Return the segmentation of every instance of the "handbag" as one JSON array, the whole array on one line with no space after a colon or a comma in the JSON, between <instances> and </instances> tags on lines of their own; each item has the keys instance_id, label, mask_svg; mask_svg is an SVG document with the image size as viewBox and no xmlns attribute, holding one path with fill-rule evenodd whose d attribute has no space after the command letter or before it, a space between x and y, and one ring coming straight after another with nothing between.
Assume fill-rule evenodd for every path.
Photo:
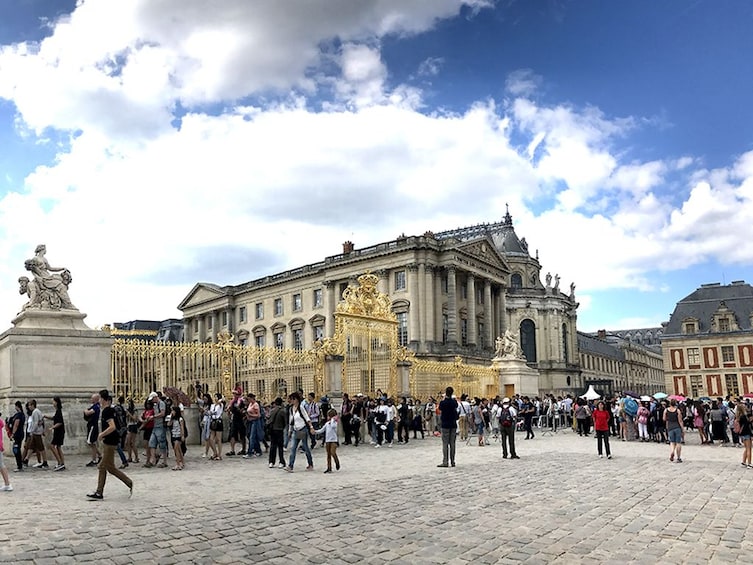
<instances>
[{"instance_id":1,"label":"handbag","mask_svg":"<svg viewBox=\"0 0 753 565\"><path fill-rule=\"evenodd\" d=\"M295 438L300 441L301 440L305 440L308 436L308 432L307 428L304 427L299 430L295 430Z\"/></svg>"},{"instance_id":2,"label":"handbag","mask_svg":"<svg viewBox=\"0 0 753 565\"><path fill-rule=\"evenodd\" d=\"M220 419L212 419L210 422L210 430L213 431L220 431L222 428L222 423Z\"/></svg>"}]
</instances>

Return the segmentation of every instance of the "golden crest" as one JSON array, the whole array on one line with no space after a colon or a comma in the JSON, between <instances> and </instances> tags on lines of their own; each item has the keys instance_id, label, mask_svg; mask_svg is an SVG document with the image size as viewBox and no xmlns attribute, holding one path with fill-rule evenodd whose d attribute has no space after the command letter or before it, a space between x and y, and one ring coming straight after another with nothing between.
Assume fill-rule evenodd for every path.
<instances>
[{"instance_id":1,"label":"golden crest","mask_svg":"<svg viewBox=\"0 0 753 565\"><path fill-rule=\"evenodd\" d=\"M343 293L343 301L337 307L337 313L347 314L391 321L396 321L396 316L391 310L391 302L388 296L377 289L378 276L368 272L358 277L358 286L349 286Z\"/></svg>"}]
</instances>

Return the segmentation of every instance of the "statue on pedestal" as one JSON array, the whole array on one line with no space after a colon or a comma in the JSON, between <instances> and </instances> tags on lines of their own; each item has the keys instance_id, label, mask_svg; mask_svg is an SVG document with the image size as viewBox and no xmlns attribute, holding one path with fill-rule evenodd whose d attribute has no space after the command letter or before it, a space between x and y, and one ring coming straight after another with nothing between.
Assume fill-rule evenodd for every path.
<instances>
[{"instance_id":1,"label":"statue on pedestal","mask_svg":"<svg viewBox=\"0 0 753 565\"><path fill-rule=\"evenodd\" d=\"M495 342L496 347L495 354L495 358L508 359L524 359L523 353L517 341L517 334L515 334L508 328L505 332L504 337L498 337Z\"/></svg>"},{"instance_id":2,"label":"statue on pedestal","mask_svg":"<svg viewBox=\"0 0 753 565\"><path fill-rule=\"evenodd\" d=\"M19 293L27 295L30 300L23 306L22 310L36 309L49 310L77 310L70 300L68 293L68 287L72 281L70 271L65 268L52 267L45 257L46 247L43 243L36 247L34 257L25 261L24 265L26 270L33 274L33 281L25 276L19 277Z\"/></svg>"}]
</instances>

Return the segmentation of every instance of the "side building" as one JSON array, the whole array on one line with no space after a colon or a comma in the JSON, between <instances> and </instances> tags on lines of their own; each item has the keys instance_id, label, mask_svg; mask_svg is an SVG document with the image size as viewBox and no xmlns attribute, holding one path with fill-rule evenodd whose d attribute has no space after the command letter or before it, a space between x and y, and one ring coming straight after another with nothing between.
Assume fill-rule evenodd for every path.
<instances>
[{"instance_id":1,"label":"side building","mask_svg":"<svg viewBox=\"0 0 753 565\"><path fill-rule=\"evenodd\" d=\"M662 345L668 391L693 398L737 396L753 392L753 287L741 280L727 285L716 283L702 285L692 293L679 301L664 329Z\"/></svg>"},{"instance_id":2,"label":"side building","mask_svg":"<svg viewBox=\"0 0 753 565\"><path fill-rule=\"evenodd\" d=\"M496 338L509 329L516 334L528 364L540 372L540 390L579 391L581 387L576 335L577 305L572 284L568 295L559 290L559 276L546 275L542 283L539 258L530 256L525 238L517 237L509 211L502 222L461 228L439 233L427 232L420 236L401 236L394 240L359 249L346 241L341 252L319 262L230 287L198 282L178 307L184 313L185 341L216 342L218 333L224 330L235 336L237 343L260 347L310 349L319 340L333 335L335 309L345 290L360 275L369 271L379 276L378 290L388 296L398 321L398 340L421 357L434 360L450 360L459 354L469 363L489 364L494 354Z\"/></svg>"},{"instance_id":3,"label":"side building","mask_svg":"<svg viewBox=\"0 0 753 565\"><path fill-rule=\"evenodd\" d=\"M662 352L659 345L642 345L633 341L628 337L622 337L626 334L635 335L635 330L611 332L601 330L594 334L578 332L578 340L582 377L585 388L592 384L596 390L607 397L627 390L643 395L650 395L665 391L665 379Z\"/></svg>"}]
</instances>

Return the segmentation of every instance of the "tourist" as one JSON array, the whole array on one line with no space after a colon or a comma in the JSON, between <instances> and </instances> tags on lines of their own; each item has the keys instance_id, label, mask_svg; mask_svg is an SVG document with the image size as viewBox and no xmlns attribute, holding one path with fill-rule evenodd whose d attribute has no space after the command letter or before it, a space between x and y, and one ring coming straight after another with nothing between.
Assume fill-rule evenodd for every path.
<instances>
[{"instance_id":1,"label":"tourist","mask_svg":"<svg viewBox=\"0 0 753 565\"><path fill-rule=\"evenodd\" d=\"M292 441L292 445L290 449L288 465L285 469L288 472L293 472L297 452L299 445L302 447L307 459L307 465L306 470L313 470L313 460L308 442L309 434L315 432L307 412L301 405L302 398L300 393L291 393L289 400L290 405L288 419Z\"/></svg>"},{"instance_id":2,"label":"tourist","mask_svg":"<svg viewBox=\"0 0 753 565\"><path fill-rule=\"evenodd\" d=\"M427 434L433 435L435 431L436 427L435 417L436 405L436 400L431 396L424 407L424 417Z\"/></svg>"},{"instance_id":3,"label":"tourist","mask_svg":"<svg viewBox=\"0 0 753 565\"><path fill-rule=\"evenodd\" d=\"M637 413L638 435L641 442L648 442L649 440L648 426L650 413L646 402L642 402L639 407Z\"/></svg>"},{"instance_id":4,"label":"tourist","mask_svg":"<svg viewBox=\"0 0 753 565\"><path fill-rule=\"evenodd\" d=\"M526 437L523 439L534 439L534 433L532 427L532 423L536 410L535 406L533 404L530 400L528 396L523 397L522 413L524 421L524 428L526 432Z\"/></svg>"},{"instance_id":5,"label":"tourist","mask_svg":"<svg viewBox=\"0 0 753 565\"><path fill-rule=\"evenodd\" d=\"M146 467L151 467L152 450L150 446L150 440L154 425L154 403L150 400L147 399L144 404L144 409L140 418L141 425L141 429L143 432L143 438L145 445L145 453L146 461L144 465Z\"/></svg>"},{"instance_id":6,"label":"tourist","mask_svg":"<svg viewBox=\"0 0 753 565\"><path fill-rule=\"evenodd\" d=\"M127 461L130 463L139 463L138 447L137 442L138 433L140 422L133 399L129 398L126 410L127 422L127 433L125 446L127 455Z\"/></svg>"},{"instance_id":7,"label":"tourist","mask_svg":"<svg viewBox=\"0 0 753 565\"><path fill-rule=\"evenodd\" d=\"M593 413L594 429L597 440L597 450L599 458L603 458L602 447L602 443L608 459L612 459L609 441L611 412L606 407L604 401L600 400L597 404L596 408Z\"/></svg>"},{"instance_id":8,"label":"tourist","mask_svg":"<svg viewBox=\"0 0 753 565\"><path fill-rule=\"evenodd\" d=\"M283 401L281 397L277 397L274 402L268 420L270 439L271 446L269 450L269 468L274 468L277 460L279 456L278 468L283 468L286 466L283 447L285 430L287 426L287 411L283 406Z\"/></svg>"},{"instance_id":9,"label":"tourist","mask_svg":"<svg viewBox=\"0 0 753 565\"><path fill-rule=\"evenodd\" d=\"M45 429L44 424L44 417L41 411L37 406L36 399L29 400L29 405L32 411L30 417L29 429L30 433L30 451L36 454L39 463L33 465L34 468L42 468L46 469L49 467L46 457L46 453L43 438Z\"/></svg>"},{"instance_id":10,"label":"tourist","mask_svg":"<svg viewBox=\"0 0 753 565\"><path fill-rule=\"evenodd\" d=\"M198 422L199 426L200 438L204 445L204 451L202 454L202 458L208 457L211 444L211 432L210 428L212 399L210 394L204 391L197 400L199 410L199 418Z\"/></svg>"},{"instance_id":11,"label":"tourist","mask_svg":"<svg viewBox=\"0 0 753 565\"><path fill-rule=\"evenodd\" d=\"M308 396L308 401L306 404L306 409L309 415L310 420L315 431L319 426L321 411L320 413L320 408L315 399L315 395L312 391ZM314 449L317 443L316 435L312 433L310 438L311 444L311 448Z\"/></svg>"},{"instance_id":12,"label":"tourist","mask_svg":"<svg viewBox=\"0 0 753 565\"><path fill-rule=\"evenodd\" d=\"M727 420L730 434L732 438L732 443L737 447L743 447L739 437L738 429L738 425L736 419L736 404L730 400L727 404L726 408L727 412Z\"/></svg>"},{"instance_id":13,"label":"tourist","mask_svg":"<svg viewBox=\"0 0 753 565\"><path fill-rule=\"evenodd\" d=\"M696 401L693 411L693 425L698 431L701 444L706 444L711 442L707 435L705 430L706 422L706 411L702 401Z\"/></svg>"},{"instance_id":14,"label":"tourist","mask_svg":"<svg viewBox=\"0 0 753 565\"><path fill-rule=\"evenodd\" d=\"M485 446L485 442L484 433L486 425L485 418L485 413L487 412L485 404L485 398L483 401L476 396L471 411L471 415L475 433L476 433L478 440L478 446L483 447Z\"/></svg>"},{"instance_id":15,"label":"tourist","mask_svg":"<svg viewBox=\"0 0 753 565\"><path fill-rule=\"evenodd\" d=\"M117 403L112 405L115 417L116 426L120 435L120 441L117 447L117 453L121 461L120 469L126 469L129 465L125 452L123 451L125 444L127 433L128 423L126 410L124 406L125 399L122 395L117 398Z\"/></svg>"},{"instance_id":16,"label":"tourist","mask_svg":"<svg viewBox=\"0 0 753 565\"><path fill-rule=\"evenodd\" d=\"M175 465L172 470L176 471L184 469L184 463L183 442L186 435L185 423L182 416L182 412L179 405L174 405L171 407L170 422L170 435L176 461Z\"/></svg>"},{"instance_id":17,"label":"tourist","mask_svg":"<svg viewBox=\"0 0 753 565\"><path fill-rule=\"evenodd\" d=\"M213 454L209 459L215 461L222 460L222 452L223 422L224 402L221 394L216 392L214 401L211 405L209 414L210 418L210 435L209 444Z\"/></svg>"},{"instance_id":18,"label":"tourist","mask_svg":"<svg viewBox=\"0 0 753 565\"><path fill-rule=\"evenodd\" d=\"M374 410L375 448L380 448L384 442L385 434L388 428L387 424L389 412L388 408L383 397L378 397L378 405Z\"/></svg>"},{"instance_id":19,"label":"tourist","mask_svg":"<svg viewBox=\"0 0 753 565\"><path fill-rule=\"evenodd\" d=\"M5 425L5 421L1 418L2 414L0 414L0 476L2 476L4 483L0 490L8 492L13 491L13 487L10 483L9 475L6 467L4 463L4 444L3 446L4 435L3 430Z\"/></svg>"},{"instance_id":20,"label":"tourist","mask_svg":"<svg viewBox=\"0 0 753 565\"><path fill-rule=\"evenodd\" d=\"M508 443L509 445L509 455L511 459L519 459L516 452L515 445L515 434L517 414L517 410L512 406L508 397L502 399L502 406L498 413L500 425L500 438L502 446L502 456L504 459L508 458Z\"/></svg>"},{"instance_id":21,"label":"tourist","mask_svg":"<svg viewBox=\"0 0 753 565\"><path fill-rule=\"evenodd\" d=\"M368 411L363 393L358 393L353 408L353 416L351 420L351 430L353 434L353 441L355 446L358 446L367 431L364 426L367 421L367 415Z\"/></svg>"},{"instance_id":22,"label":"tourist","mask_svg":"<svg viewBox=\"0 0 753 565\"><path fill-rule=\"evenodd\" d=\"M738 403L735 414L738 427L739 438L743 445L742 465L748 468L753 468L753 464L751 462L751 452L753 432L753 426L751 420L752 418L749 412L742 403Z\"/></svg>"},{"instance_id":23,"label":"tourist","mask_svg":"<svg viewBox=\"0 0 753 565\"><path fill-rule=\"evenodd\" d=\"M468 394L462 394L458 404L459 414L458 424L460 439L462 442L468 439L469 428L473 427L471 410L471 406L468 400Z\"/></svg>"},{"instance_id":24,"label":"tourist","mask_svg":"<svg viewBox=\"0 0 753 565\"><path fill-rule=\"evenodd\" d=\"M353 432L351 425L351 421L353 416L354 404L350 399L348 393L343 393L340 414L340 421L343 429L344 439L344 445L351 445ZM325 448L326 446L326 436L325 438Z\"/></svg>"},{"instance_id":25,"label":"tourist","mask_svg":"<svg viewBox=\"0 0 753 565\"><path fill-rule=\"evenodd\" d=\"M711 409L709 412L709 419L711 427L711 438L712 440L720 441L722 445L729 442L726 435L725 428L726 410L722 404L716 400L712 401Z\"/></svg>"},{"instance_id":26,"label":"tourist","mask_svg":"<svg viewBox=\"0 0 753 565\"><path fill-rule=\"evenodd\" d=\"M129 498L133 493L133 481L120 470L115 467L114 460L116 448L120 442L120 435L116 425L114 411L112 407L112 398L110 394L107 390L102 390L99 394L100 400L102 404L101 431L98 435L97 440L101 440L103 443L102 459L99 465L98 482L97 487L95 491L86 495L89 499L96 500L102 500L107 476L108 472L122 481L129 489Z\"/></svg>"},{"instance_id":27,"label":"tourist","mask_svg":"<svg viewBox=\"0 0 753 565\"><path fill-rule=\"evenodd\" d=\"M459 408L457 400L453 396L454 388L448 386L445 391L445 397L438 405L441 426L442 448L442 463L437 467L455 467L456 438L459 414Z\"/></svg>"},{"instance_id":28,"label":"tourist","mask_svg":"<svg viewBox=\"0 0 753 565\"><path fill-rule=\"evenodd\" d=\"M684 434L682 414L677 406L677 401L671 398L670 405L664 413L664 421L666 425L668 438L671 446L670 461L674 461L676 456L678 463L682 463L681 453L682 449L682 443L684 443Z\"/></svg>"},{"instance_id":29,"label":"tourist","mask_svg":"<svg viewBox=\"0 0 753 565\"><path fill-rule=\"evenodd\" d=\"M408 403L407 398L403 396L400 403L397 408L397 432L398 444L408 444L409 440L409 432L411 425L412 415L412 411L411 407Z\"/></svg>"},{"instance_id":30,"label":"tourist","mask_svg":"<svg viewBox=\"0 0 753 565\"><path fill-rule=\"evenodd\" d=\"M229 437L230 447L230 451L226 454L227 456L246 455L246 446L247 436L245 419L246 411L246 404L242 394L242 389L239 385L232 392L233 397L228 406L230 433ZM241 449L236 453L235 447L237 442L241 444Z\"/></svg>"},{"instance_id":31,"label":"tourist","mask_svg":"<svg viewBox=\"0 0 753 565\"><path fill-rule=\"evenodd\" d=\"M56 460L56 465L53 471L60 471L65 470L65 463L62 448L64 442L65 428L62 410L62 404L59 396L55 396L53 399L54 416L44 416L45 419L52 420L52 425L50 429L52 432L52 438L50 442L50 449Z\"/></svg>"},{"instance_id":32,"label":"tourist","mask_svg":"<svg viewBox=\"0 0 753 565\"><path fill-rule=\"evenodd\" d=\"M95 393L91 398L91 405L88 409L84 410L84 417L86 421L87 433L86 442L90 449L92 456L91 461L85 466L90 467L96 467L101 459L101 455L98 448L96 439L99 433L100 403L99 395Z\"/></svg>"},{"instance_id":33,"label":"tourist","mask_svg":"<svg viewBox=\"0 0 753 565\"><path fill-rule=\"evenodd\" d=\"M666 400L661 400L656 407L654 412L655 416L655 439L657 443L668 443L666 433L666 429L663 416L667 406Z\"/></svg>"},{"instance_id":34,"label":"tourist","mask_svg":"<svg viewBox=\"0 0 753 565\"><path fill-rule=\"evenodd\" d=\"M422 440L426 438L425 437L423 423L424 419L423 416L423 408L419 399L416 399L413 408L413 415L412 419L411 428L413 432L413 439L417 439L417 434L420 432Z\"/></svg>"},{"instance_id":35,"label":"tourist","mask_svg":"<svg viewBox=\"0 0 753 565\"><path fill-rule=\"evenodd\" d=\"M154 413L153 420L154 424L150 440L150 446L155 454L153 465L159 468L167 468L167 442L165 424L165 418L168 414L167 407L167 403L160 396L157 392L151 392L148 398L154 403Z\"/></svg>"},{"instance_id":36,"label":"tourist","mask_svg":"<svg viewBox=\"0 0 753 565\"><path fill-rule=\"evenodd\" d=\"M387 446L391 448L393 446L397 417L397 411L392 398L388 398L386 403L387 413L387 422L386 420L387 427L385 435Z\"/></svg>"},{"instance_id":37,"label":"tourist","mask_svg":"<svg viewBox=\"0 0 753 565\"><path fill-rule=\"evenodd\" d=\"M13 443L12 449L16 462L17 467L14 471L19 472L23 471L23 460L22 451L25 429L25 423L26 417L24 413L23 406L20 401L15 401L15 412L9 425L9 435Z\"/></svg>"},{"instance_id":38,"label":"tourist","mask_svg":"<svg viewBox=\"0 0 753 565\"><path fill-rule=\"evenodd\" d=\"M337 427L338 429L337 413L335 409L330 409L327 414L328 419L321 429L315 432L318 435L323 435L325 439L325 444L327 460L327 467L324 473L332 473L332 460L334 459L336 470L340 470L340 461L337 455L338 438Z\"/></svg>"},{"instance_id":39,"label":"tourist","mask_svg":"<svg viewBox=\"0 0 753 565\"><path fill-rule=\"evenodd\" d=\"M264 433L262 427L262 407L257 401L254 393L249 392L247 396L248 406L246 410L247 442L247 452L244 458L261 457L263 453L261 447L261 442Z\"/></svg>"}]
</instances>

